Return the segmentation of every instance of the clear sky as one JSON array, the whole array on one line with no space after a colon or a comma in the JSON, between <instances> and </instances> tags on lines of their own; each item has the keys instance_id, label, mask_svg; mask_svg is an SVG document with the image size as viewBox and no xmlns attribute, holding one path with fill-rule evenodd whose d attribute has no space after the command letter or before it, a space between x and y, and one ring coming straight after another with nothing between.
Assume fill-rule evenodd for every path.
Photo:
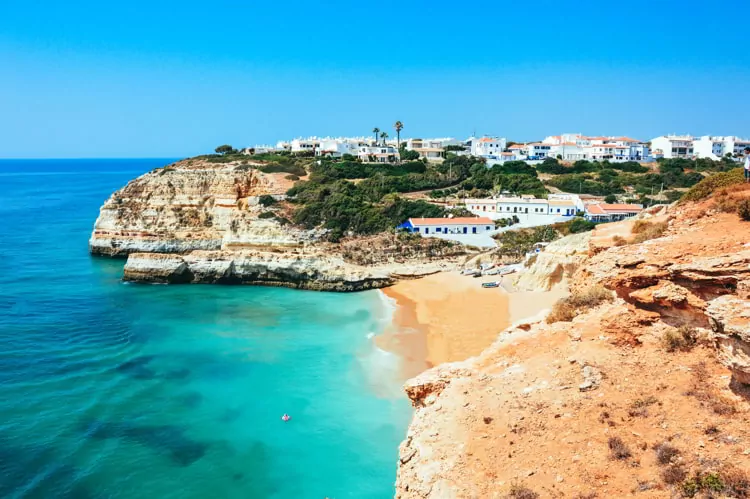
<instances>
[{"instance_id":1,"label":"clear sky","mask_svg":"<svg viewBox=\"0 0 750 499\"><path fill-rule=\"evenodd\" d=\"M389 1L375 2L132 0L126 2L35 0L0 0L0 157L178 157L208 152L223 142L239 147L310 135L368 135L375 125L390 132L396 119L405 123L404 136L468 136L473 133L505 136L510 140L529 140L563 132L632 136L646 140L664 133L750 135L750 1L632 0L625 2L587 1Z\"/></svg>"}]
</instances>

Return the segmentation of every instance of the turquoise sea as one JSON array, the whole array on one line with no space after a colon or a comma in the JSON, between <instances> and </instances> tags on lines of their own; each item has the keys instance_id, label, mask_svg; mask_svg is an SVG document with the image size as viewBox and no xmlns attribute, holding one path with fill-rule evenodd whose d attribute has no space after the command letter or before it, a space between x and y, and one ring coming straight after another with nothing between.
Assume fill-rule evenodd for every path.
<instances>
[{"instance_id":1,"label":"turquoise sea","mask_svg":"<svg viewBox=\"0 0 750 499\"><path fill-rule=\"evenodd\" d=\"M391 357L373 347L369 336L383 329L389 318L388 307L376 292L337 294L255 287L137 285L121 283L123 261L89 257L86 245L101 203L131 178L170 160L78 160L0 161L0 498L392 498L398 450L412 412L401 392ZM286 412L293 418L285 424L279 417Z\"/></svg>"}]
</instances>

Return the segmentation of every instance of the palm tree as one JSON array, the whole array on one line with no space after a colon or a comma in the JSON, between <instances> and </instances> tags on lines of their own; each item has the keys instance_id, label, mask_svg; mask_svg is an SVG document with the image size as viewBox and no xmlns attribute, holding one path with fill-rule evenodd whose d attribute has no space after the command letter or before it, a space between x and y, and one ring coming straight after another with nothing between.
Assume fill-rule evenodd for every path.
<instances>
[{"instance_id":1,"label":"palm tree","mask_svg":"<svg viewBox=\"0 0 750 499\"><path fill-rule=\"evenodd\" d=\"M388 134L385 132L381 132L380 135L381 139L382 139L384 147L386 144L386 139L388 138Z\"/></svg>"},{"instance_id":2,"label":"palm tree","mask_svg":"<svg viewBox=\"0 0 750 499\"><path fill-rule=\"evenodd\" d=\"M403 124L401 121L397 121L394 125L397 135L397 149L400 150L400 133L403 128Z\"/></svg>"},{"instance_id":3,"label":"palm tree","mask_svg":"<svg viewBox=\"0 0 750 499\"><path fill-rule=\"evenodd\" d=\"M378 134L380 133L380 129L378 127L374 127L376 128L373 128L373 132L375 136L375 145L379 144L378 143Z\"/></svg>"}]
</instances>

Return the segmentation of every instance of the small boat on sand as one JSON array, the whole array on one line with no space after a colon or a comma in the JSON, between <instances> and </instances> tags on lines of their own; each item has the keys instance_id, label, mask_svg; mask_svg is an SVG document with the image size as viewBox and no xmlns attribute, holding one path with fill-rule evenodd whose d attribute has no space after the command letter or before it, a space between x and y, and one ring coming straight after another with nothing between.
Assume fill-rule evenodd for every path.
<instances>
[{"instance_id":1,"label":"small boat on sand","mask_svg":"<svg viewBox=\"0 0 750 499\"><path fill-rule=\"evenodd\" d=\"M482 287L485 288L495 288L500 286L500 282L498 281L492 281L488 282L482 283Z\"/></svg>"}]
</instances>

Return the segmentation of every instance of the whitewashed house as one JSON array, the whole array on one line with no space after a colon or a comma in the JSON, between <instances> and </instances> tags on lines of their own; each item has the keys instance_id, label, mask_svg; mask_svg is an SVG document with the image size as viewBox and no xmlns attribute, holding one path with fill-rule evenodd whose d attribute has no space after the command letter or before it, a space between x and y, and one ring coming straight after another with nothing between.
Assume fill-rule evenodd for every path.
<instances>
[{"instance_id":1,"label":"whitewashed house","mask_svg":"<svg viewBox=\"0 0 750 499\"><path fill-rule=\"evenodd\" d=\"M585 211L584 216L587 220L595 222L609 222L618 221L635 216L643 210L642 205L632 204L618 204L596 203L589 203L585 205Z\"/></svg>"},{"instance_id":2,"label":"whitewashed house","mask_svg":"<svg viewBox=\"0 0 750 499\"><path fill-rule=\"evenodd\" d=\"M676 158L691 158L694 156L693 137L689 135L678 136L676 135L659 136L651 140L651 149L659 152L659 156L669 159Z\"/></svg>"},{"instance_id":3,"label":"whitewashed house","mask_svg":"<svg viewBox=\"0 0 750 499\"><path fill-rule=\"evenodd\" d=\"M494 221L486 217L478 217L474 218L464 217L458 217L454 218L411 218L397 227L412 233L417 233L424 236L438 237L442 235L464 235L481 234L495 229Z\"/></svg>"},{"instance_id":4,"label":"whitewashed house","mask_svg":"<svg viewBox=\"0 0 750 499\"><path fill-rule=\"evenodd\" d=\"M312 152L320 147L320 139L312 137L311 138L303 139L301 138L293 139L290 144L290 148L291 152L295 153L308 151Z\"/></svg>"},{"instance_id":5,"label":"whitewashed house","mask_svg":"<svg viewBox=\"0 0 750 499\"><path fill-rule=\"evenodd\" d=\"M316 156L325 156L339 158L346 154L357 156L360 146L358 141L352 141L345 139L332 139L328 138L326 139L321 139L318 147L315 151Z\"/></svg>"},{"instance_id":6,"label":"whitewashed house","mask_svg":"<svg viewBox=\"0 0 750 499\"><path fill-rule=\"evenodd\" d=\"M473 139L471 142L471 155L478 157L495 157L505 150L507 142L505 138L497 137L484 137L477 139Z\"/></svg>"},{"instance_id":7,"label":"whitewashed house","mask_svg":"<svg viewBox=\"0 0 750 499\"><path fill-rule=\"evenodd\" d=\"M575 216L578 212L583 211L583 203L578 196L570 194L550 194L548 199L536 198L530 195L512 196L501 196L496 198L474 199L464 199L466 209L474 214L487 217L495 220L516 218L524 225L533 226L550 224L569 219Z\"/></svg>"},{"instance_id":8,"label":"whitewashed house","mask_svg":"<svg viewBox=\"0 0 750 499\"><path fill-rule=\"evenodd\" d=\"M527 155L528 159L533 160L543 160L549 156L552 145L538 142L526 144Z\"/></svg>"},{"instance_id":9,"label":"whitewashed house","mask_svg":"<svg viewBox=\"0 0 750 499\"><path fill-rule=\"evenodd\" d=\"M750 147L750 139L744 139L734 136L703 136L693 141L694 152L696 157L717 160L731 153L734 157L744 156L744 147Z\"/></svg>"},{"instance_id":10,"label":"whitewashed house","mask_svg":"<svg viewBox=\"0 0 750 499\"><path fill-rule=\"evenodd\" d=\"M558 144L550 144L550 148L548 153L549 157L561 159L565 161L575 161L587 158L586 157L586 148L574 142L562 142Z\"/></svg>"},{"instance_id":11,"label":"whitewashed house","mask_svg":"<svg viewBox=\"0 0 750 499\"><path fill-rule=\"evenodd\" d=\"M400 157L398 150L392 146L387 146L380 145L376 146L358 146L357 156L362 162L389 163L399 161Z\"/></svg>"},{"instance_id":12,"label":"whitewashed house","mask_svg":"<svg viewBox=\"0 0 750 499\"><path fill-rule=\"evenodd\" d=\"M419 153L420 159L425 159L432 162L442 162L444 159L444 148L449 145L460 145L460 142L452 138L444 138L428 139L412 138L406 140L406 149L412 151Z\"/></svg>"}]
</instances>

